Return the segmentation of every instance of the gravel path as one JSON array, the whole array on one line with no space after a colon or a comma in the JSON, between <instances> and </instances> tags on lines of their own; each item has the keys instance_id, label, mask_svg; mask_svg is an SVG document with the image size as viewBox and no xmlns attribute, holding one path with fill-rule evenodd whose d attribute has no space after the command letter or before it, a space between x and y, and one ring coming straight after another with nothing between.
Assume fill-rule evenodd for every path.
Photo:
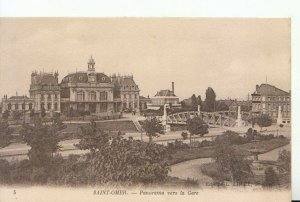
<instances>
[{"instance_id":1,"label":"gravel path","mask_svg":"<svg viewBox=\"0 0 300 202\"><path fill-rule=\"evenodd\" d=\"M184 179L191 178L195 180L197 180L200 185L204 185L208 183L212 183L213 182L212 178L208 177L208 176L203 174L200 169L201 165L211 162L213 160L210 158L200 158L202 159L197 159L191 160L176 164L171 166L171 171L169 174L169 176L173 177L177 177L181 179Z\"/></svg>"}]
</instances>

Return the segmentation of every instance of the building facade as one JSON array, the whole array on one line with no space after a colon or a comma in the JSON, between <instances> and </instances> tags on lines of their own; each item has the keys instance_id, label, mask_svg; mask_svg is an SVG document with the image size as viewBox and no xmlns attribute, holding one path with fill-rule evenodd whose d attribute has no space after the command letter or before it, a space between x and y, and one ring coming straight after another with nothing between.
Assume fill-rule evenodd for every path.
<instances>
[{"instance_id":1,"label":"building facade","mask_svg":"<svg viewBox=\"0 0 300 202\"><path fill-rule=\"evenodd\" d=\"M148 97L146 97L140 96L139 99L139 106L140 112L142 110L146 110L147 109L147 105L151 104L151 100L148 95Z\"/></svg>"},{"instance_id":2,"label":"building facade","mask_svg":"<svg viewBox=\"0 0 300 202\"><path fill-rule=\"evenodd\" d=\"M151 98L151 104L148 104L147 107L149 109L158 109L165 105L166 104L170 105L173 108L180 108L181 106L181 104L179 102L179 98L175 95L174 88L174 82L172 82L172 90L161 90L157 92L155 96Z\"/></svg>"},{"instance_id":3,"label":"building facade","mask_svg":"<svg viewBox=\"0 0 300 202\"><path fill-rule=\"evenodd\" d=\"M12 96L9 98L7 98L7 94L6 96L5 94L3 99L2 97L1 108L3 114L6 110L10 112L17 111L29 111L33 109L34 109L34 104L33 99L29 98L26 96L21 96L15 95L17 96Z\"/></svg>"},{"instance_id":4,"label":"building facade","mask_svg":"<svg viewBox=\"0 0 300 202\"><path fill-rule=\"evenodd\" d=\"M95 72L95 60L91 57L88 62L88 70L84 72L78 72L69 74L63 78L60 85L61 91L61 109L63 113L67 113L70 110L75 110L80 112L84 112L88 111L92 114L105 115L113 115L121 111L121 100L116 96L117 92L115 92L114 85L110 78L103 73L99 73Z\"/></svg>"},{"instance_id":5,"label":"building facade","mask_svg":"<svg viewBox=\"0 0 300 202\"><path fill-rule=\"evenodd\" d=\"M117 93L116 97L120 97L122 104L122 110L128 110L133 111L131 110L139 111L140 101L140 97L139 95L140 91L138 86L135 82L132 75L130 76L122 76L114 74L111 77L112 81L114 84L116 93Z\"/></svg>"},{"instance_id":6,"label":"building facade","mask_svg":"<svg viewBox=\"0 0 300 202\"><path fill-rule=\"evenodd\" d=\"M58 74L56 71L53 75L53 73L42 73L44 72L37 73L36 71L31 74L31 76L30 93L30 97L33 101L34 105L34 110L38 112L42 110L44 108L46 112L60 112L60 90L58 80Z\"/></svg>"},{"instance_id":7,"label":"building facade","mask_svg":"<svg viewBox=\"0 0 300 202\"><path fill-rule=\"evenodd\" d=\"M290 107L291 101L291 96L290 92L287 92L280 89L272 85L266 84L261 84L260 86L256 84L256 88L255 93L251 94L252 98L252 110L253 114L257 114L261 113L268 114L273 120L277 120L279 105L281 109L282 119L282 123L290 123L291 115L291 105Z\"/></svg>"}]
</instances>

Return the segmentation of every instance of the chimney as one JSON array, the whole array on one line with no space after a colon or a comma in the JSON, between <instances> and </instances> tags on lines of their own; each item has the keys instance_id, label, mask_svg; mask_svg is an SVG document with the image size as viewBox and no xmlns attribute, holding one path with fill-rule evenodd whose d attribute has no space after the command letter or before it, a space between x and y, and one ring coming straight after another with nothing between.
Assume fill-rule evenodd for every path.
<instances>
[{"instance_id":1,"label":"chimney","mask_svg":"<svg viewBox=\"0 0 300 202\"><path fill-rule=\"evenodd\" d=\"M174 86L174 82L172 82L172 91L175 96Z\"/></svg>"},{"instance_id":2,"label":"chimney","mask_svg":"<svg viewBox=\"0 0 300 202\"><path fill-rule=\"evenodd\" d=\"M259 89L259 85L256 85L256 91L260 90Z\"/></svg>"}]
</instances>

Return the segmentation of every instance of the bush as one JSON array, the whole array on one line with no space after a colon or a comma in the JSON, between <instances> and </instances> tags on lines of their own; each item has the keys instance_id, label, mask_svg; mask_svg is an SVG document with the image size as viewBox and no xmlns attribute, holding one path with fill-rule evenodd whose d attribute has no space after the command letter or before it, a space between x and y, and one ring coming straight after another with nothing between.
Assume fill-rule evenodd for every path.
<instances>
[{"instance_id":1,"label":"bush","mask_svg":"<svg viewBox=\"0 0 300 202\"><path fill-rule=\"evenodd\" d=\"M263 186L270 187L274 186L279 184L279 179L273 168L274 167L267 167L265 171L265 180L263 184Z\"/></svg>"},{"instance_id":2,"label":"bush","mask_svg":"<svg viewBox=\"0 0 300 202\"><path fill-rule=\"evenodd\" d=\"M5 184L10 182L10 166L8 161L6 160L0 159L0 184Z\"/></svg>"},{"instance_id":3,"label":"bush","mask_svg":"<svg viewBox=\"0 0 300 202\"><path fill-rule=\"evenodd\" d=\"M236 145L243 144L248 142L247 138L242 138L244 137L239 136L239 134L233 131L228 130L224 132L223 135L217 136L215 139L215 143L217 144L221 144Z\"/></svg>"},{"instance_id":4,"label":"bush","mask_svg":"<svg viewBox=\"0 0 300 202\"><path fill-rule=\"evenodd\" d=\"M183 140L186 140L188 137L188 133L184 132L182 132L181 135L183 138Z\"/></svg>"}]
</instances>

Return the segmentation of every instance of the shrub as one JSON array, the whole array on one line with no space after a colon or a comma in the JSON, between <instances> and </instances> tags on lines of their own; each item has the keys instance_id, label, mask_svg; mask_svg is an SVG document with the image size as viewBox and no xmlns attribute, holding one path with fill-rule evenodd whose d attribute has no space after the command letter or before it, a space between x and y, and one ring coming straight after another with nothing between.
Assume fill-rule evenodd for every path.
<instances>
[{"instance_id":1,"label":"shrub","mask_svg":"<svg viewBox=\"0 0 300 202\"><path fill-rule=\"evenodd\" d=\"M273 167L267 167L265 171L265 182L264 180L263 186L270 187L274 186L279 184L279 180L277 175L274 170Z\"/></svg>"},{"instance_id":2,"label":"shrub","mask_svg":"<svg viewBox=\"0 0 300 202\"><path fill-rule=\"evenodd\" d=\"M188 133L184 132L182 132L181 135L183 138L183 140L186 140L188 137Z\"/></svg>"},{"instance_id":3,"label":"shrub","mask_svg":"<svg viewBox=\"0 0 300 202\"><path fill-rule=\"evenodd\" d=\"M4 184L3 183L5 184L10 182L10 166L8 161L6 160L0 159L0 184Z\"/></svg>"}]
</instances>

